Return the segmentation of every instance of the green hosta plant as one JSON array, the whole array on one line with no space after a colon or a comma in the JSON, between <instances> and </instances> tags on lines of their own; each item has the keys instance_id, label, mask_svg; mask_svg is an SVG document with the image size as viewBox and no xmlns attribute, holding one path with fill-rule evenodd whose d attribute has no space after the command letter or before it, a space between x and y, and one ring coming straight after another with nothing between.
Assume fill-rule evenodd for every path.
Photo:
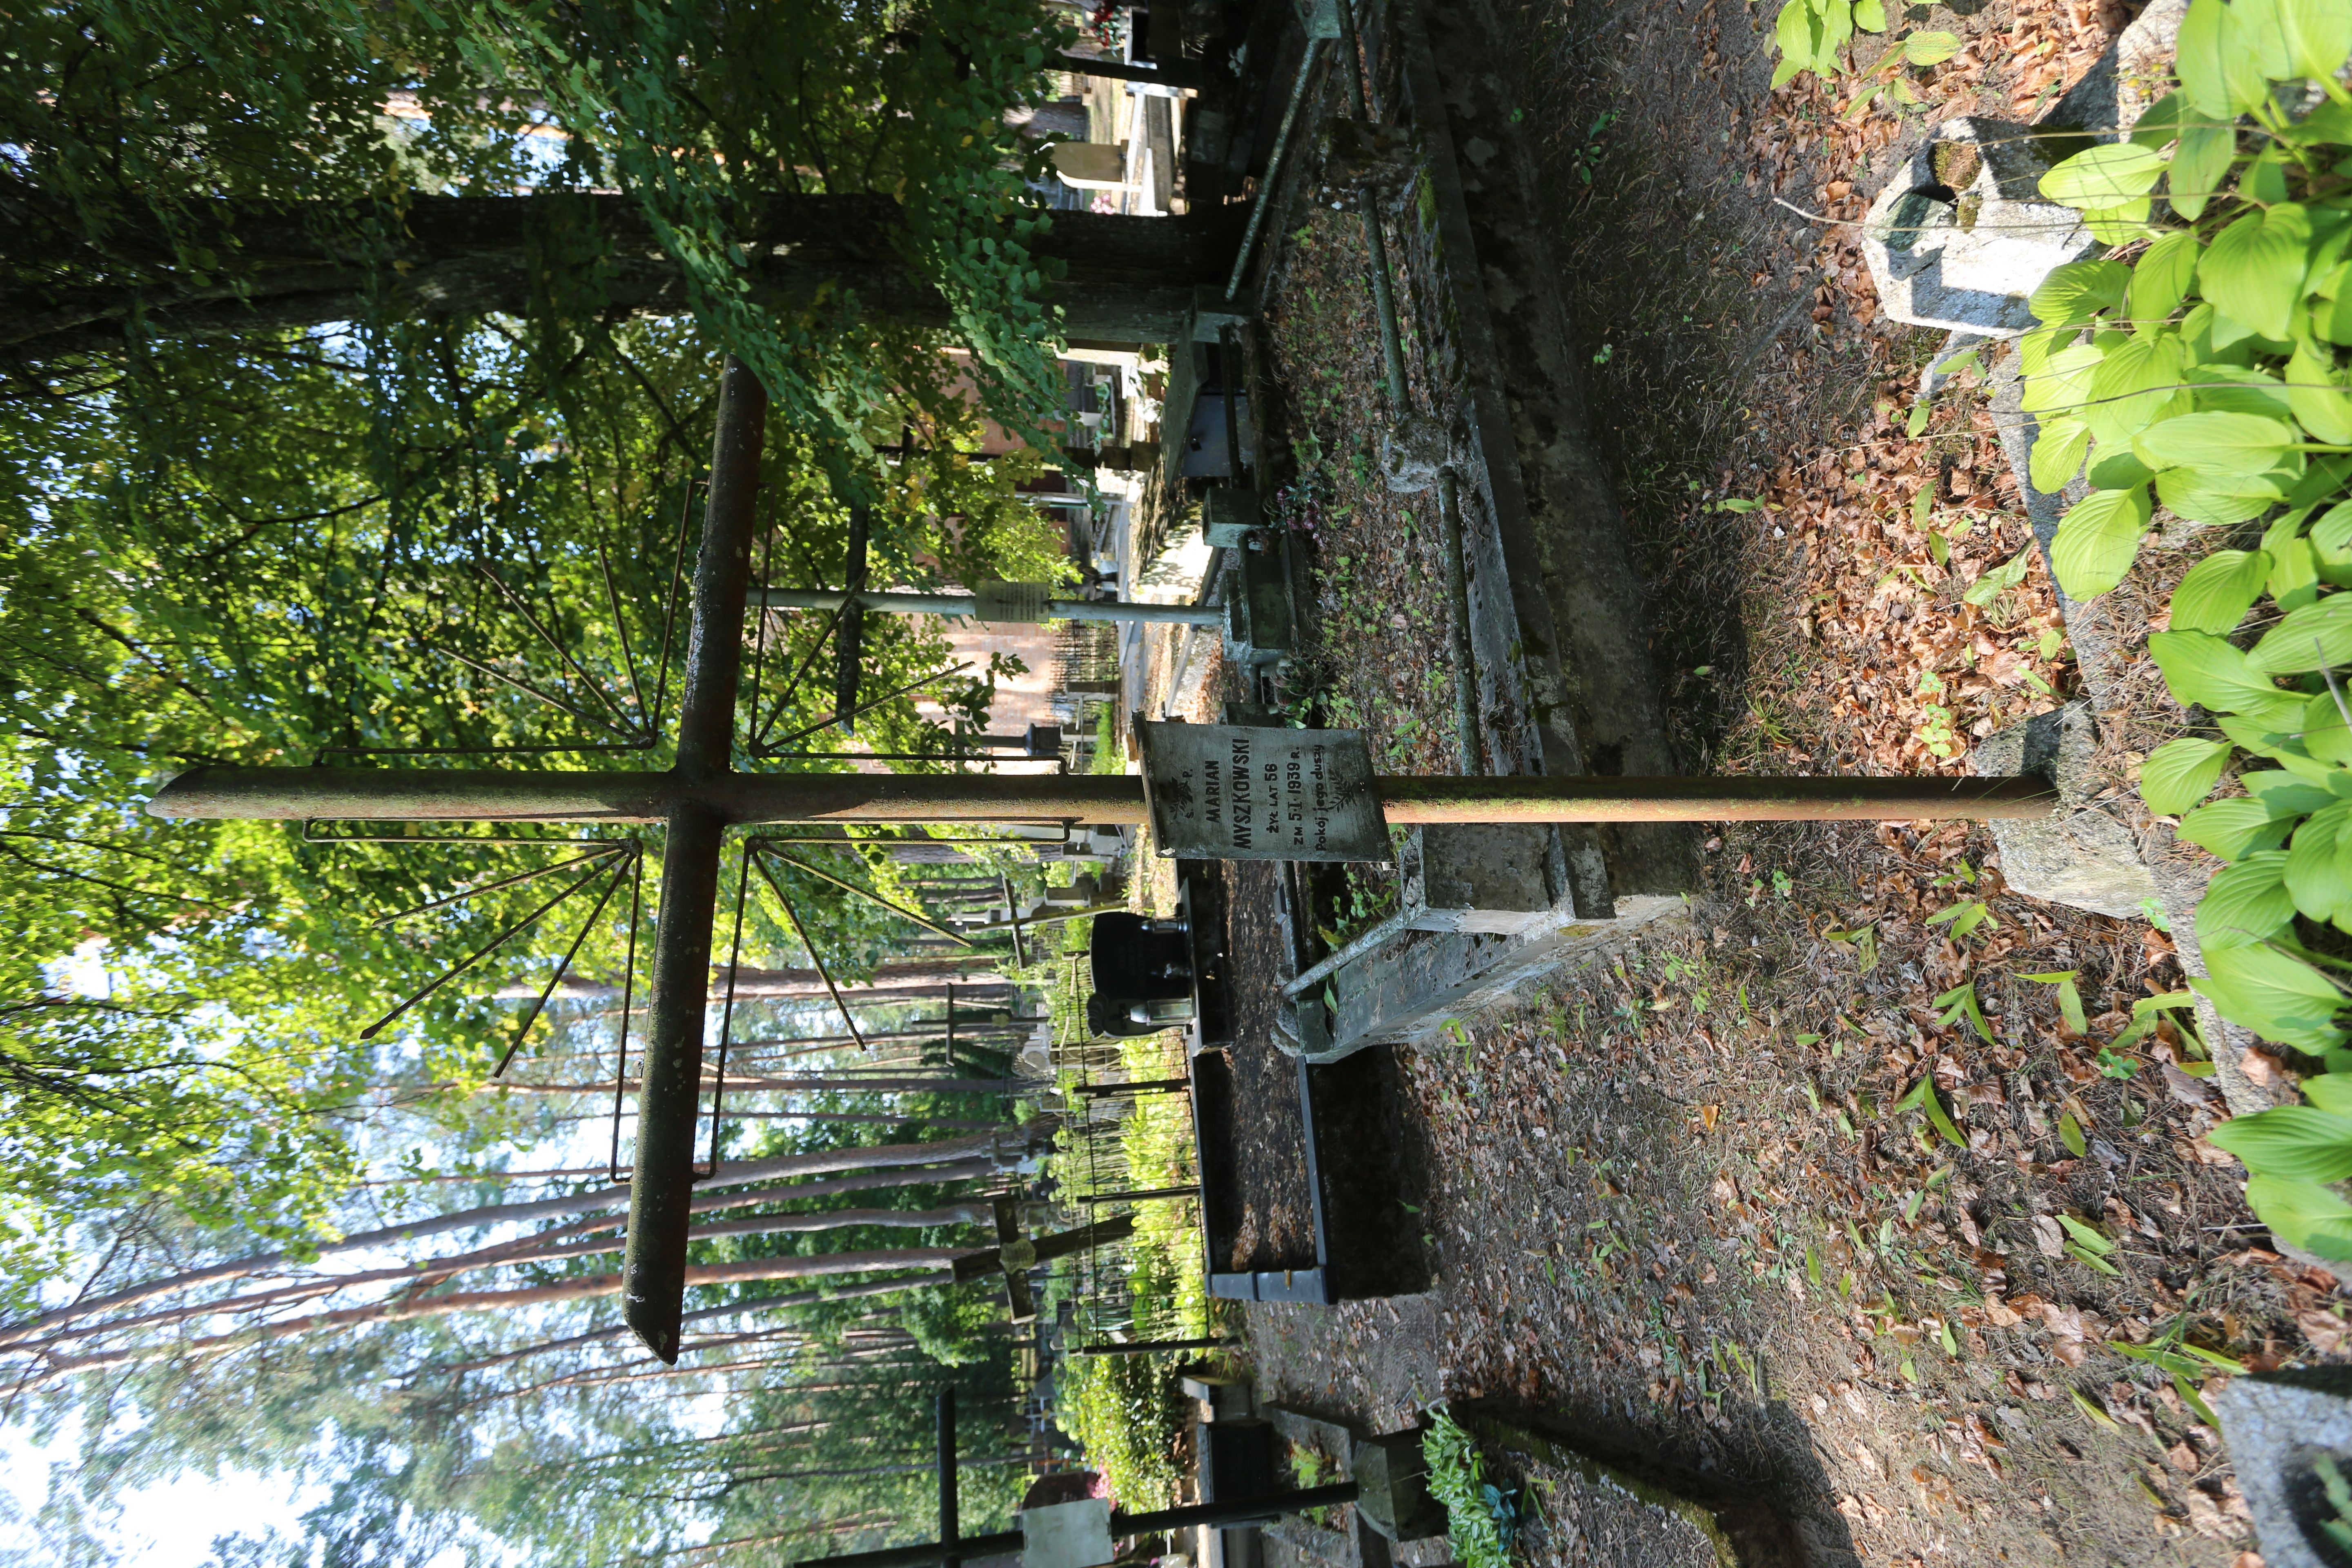
<instances>
[{"instance_id":1,"label":"green hosta plant","mask_svg":"<svg viewBox=\"0 0 2352 1568\"><path fill-rule=\"evenodd\" d=\"M1777 89L1808 69L1828 79L1839 70L1839 55L1858 32L1885 33L1887 24L1884 0L1786 0L1776 18L1775 37L1781 57L1770 84ZM1903 67L1937 65L1958 51L1962 41L1948 32L1927 32L1909 35L1885 54L1870 74L1888 79L1863 91L1850 113L1857 115L1883 93L1906 105L1917 101L1895 74Z\"/></svg>"},{"instance_id":2,"label":"green hosta plant","mask_svg":"<svg viewBox=\"0 0 2352 1568\"><path fill-rule=\"evenodd\" d=\"M1507 1568L1518 1522L1516 1491L1507 1493L1488 1481L1474 1437L1441 1405L1432 1408L1433 1424L1423 1438L1430 1494L1447 1510L1449 1543L1462 1568Z\"/></svg>"},{"instance_id":3,"label":"green hosta plant","mask_svg":"<svg viewBox=\"0 0 2352 1568\"><path fill-rule=\"evenodd\" d=\"M2210 1135L2247 1165L2249 1203L2280 1239L2315 1256L2352 1261L2352 1205L2336 1189L2352 1178L2352 1051L2340 1021L2351 1005L2342 935L2352 932L2352 709L2342 673L2352 658L2352 393L2343 359L2352 335L2352 100L2335 76L2352 51L2352 5L2338 0L2193 0L2180 30L2178 89L2153 107L2126 142L2095 146L2056 165L2042 182L2044 195L2082 211L2112 254L2057 268L2032 300L2040 327L2020 341L2025 405L2041 425L2030 462L2034 487L2053 493L2085 477L2090 489L2063 518L2051 554L2059 585L2082 599L2113 589L2129 569L2158 504L2193 522L2263 528L2252 548L2216 551L2187 574L2149 647L2176 699L2212 715L2220 736L2177 739L2146 759L2140 788L2152 810L2180 816L2180 836L2226 860L2198 909L2195 929L2210 973L2190 983L2225 1018L2325 1062L2329 1071L2304 1081L2305 1104L2236 1118ZM2242 796L2206 800L2233 762L2242 768ZM2240 630L2264 598L2258 637Z\"/></svg>"},{"instance_id":4,"label":"green hosta plant","mask_svg":"<svg viewBox=\"0 0 2352 1568\"><path fill-rule=\"evenodd\" d=\"M2352 97L2333 78L2352 50L2352 8L2336 0L2193 0L2180 33L2179 87L2150 109L2127 141L2095 146L2055 165L2041 182L2044 196L2084 212L2094 233L2117 252L2056 268L2032 298L2039 328L2020 340L2025 407L2040 423L2030 468L2035 488L2054 493L2086 475L2092 492L2067 512L2052 548L2053 573L2067 593L2084 599L2112 589L2128 570L2158 502L2189 521L2234 525L2282 508L2302 511L2342 495L2352 474L2352 395L2341 360L2352 333L2352 190L2339 171L2352 146ZM2317 106L2298 116L2281 105L2315 100Z\"/></svg>"}]
</instances>

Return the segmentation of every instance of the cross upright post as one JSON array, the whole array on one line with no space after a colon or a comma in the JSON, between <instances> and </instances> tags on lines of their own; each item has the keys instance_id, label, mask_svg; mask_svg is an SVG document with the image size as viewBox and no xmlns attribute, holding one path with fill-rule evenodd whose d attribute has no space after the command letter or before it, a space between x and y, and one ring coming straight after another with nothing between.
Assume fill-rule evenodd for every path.
<instances>
[{"instance_id":1,"label":"cross upright post","mask_svg":"<svg viewBox=\"0 0 2352 1568\"><path fill-rule=\"evenodd\" d=\"M625 1255L624 1314L631 1329L666 1363L678 1354L714 917L727 817L689 792L668 806L638 1126ZM695 572L685 677L673 775L690 789L730 776L767 395L747 367L730 355L722 378L702 539Z\"/></svg>"}]
</instances>

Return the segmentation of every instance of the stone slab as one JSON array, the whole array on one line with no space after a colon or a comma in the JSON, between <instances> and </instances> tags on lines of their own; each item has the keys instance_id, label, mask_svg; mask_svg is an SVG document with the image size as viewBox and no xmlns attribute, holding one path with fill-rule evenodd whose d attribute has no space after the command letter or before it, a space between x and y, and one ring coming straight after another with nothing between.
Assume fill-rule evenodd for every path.
<instances>
[{"instance_id":1,"label":"stone slab","mask_svg":"<svg viewBox=\"0 0 2352 1568\"><path fill-rule=\"evenodd\" d=\"M1615 919L1591 921L1557 911L1544 923L1512 936L1416 931L1342 968L1334 989L1340 1004L1328 1048L1309 1060L1337 1061L1375 1044L1410 1044L1428 1039L1464 1014L1507 1001L1522 987L1566 965L1582 963L1616 950L1625 940L1654 921L1681 914L1687 908L1682 898L1635 896L1616 900Z\"/></svg>"},{"instance_id":2,"label":"stone slab","mask_svg":"<svg viewBox=\"0 0 2352 1568\"><path fill-rule=\"evenodd\" d=\"M2321 1456L2332 1458L2344 1479L2352 1482L2352 1366L2294 1369L2238 1378L2217 1398L2216 1412L2258 1533L2265 1568L2340 1568L2352 1555L2331 1542L2319 1526L2337 1514L2313 1464Z\"/></svg>"},{"instance_id":3,"label":"stone slab","mask_svg":"<svg viewBox=\"0 0 2352 1568\"><path fill-rule=\"evenodd\" d=\"M2092 798L2099 788L2092 772L2097 732L2088 702L2077 701L1997 731L1980 743L1971 756L1974 769L1983 775L2036 774L2058 784L2065 809L2048 821L1996 821L1990 826L2001 852L2003 878L2014 892L2120 919L2144 918L2144 906L2159 898L2158 887L2128 826Z\"/></svg>"},{"instance_id":4,"label":"stone slab","mask_svg":"<svg viewBox=\"0 0 2352 1568\"><path fill-rule=\"evenodd\" d=\"M2039 181L2053 164L2076 150L2074 142L2033 137L2023 125L1978 117L1959 117L1938 123L1927 141L1875 197L1863 226L1863 248L1883 310L1903 322L2003 337L2018 336L2035 324L2027 300L2053 268L2102 249L2074 210L2040 199Z\"/></svg>"}]
</instances>

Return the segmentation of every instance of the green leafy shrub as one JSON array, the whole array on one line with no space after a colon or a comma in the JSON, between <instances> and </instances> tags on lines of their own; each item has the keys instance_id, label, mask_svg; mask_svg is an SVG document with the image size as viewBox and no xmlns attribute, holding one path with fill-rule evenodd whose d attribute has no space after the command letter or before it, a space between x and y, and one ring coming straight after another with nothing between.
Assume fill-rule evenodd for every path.
<instances>
[{"instance_id":1,"label":"green leafy shrub","mask_svg":"<svg viewBox=\"0 0 2352 1568\"><path fill-rule=\"evenodd\" d=\"M2079 599L2107 592L2128 572L2158 503L2193 521L2230 527L2268 519L2257 548L2217 551L2187 574L2149 647L2176 699L2213 714L2221 738L2185 736L2147 757L2141 795L2155 812L2181 815L2180 836L2228 861L2201 902L2195 925L2210 975L2189 982L2224 1017L2326 1062L2330 1073L2304 1082L2307 1104L2238 1118L2210 1135L2247 1164L2249 1203L2280 1239L2325 1258L2352 1259L2352 1206L2331 1189L2352 1175L2352 1052L2337 1019L2347 1005L2335 933L2352 930L2352 719L2338 668L2351 661L2352 402L2342 358L2352 334L2352 194L2341 171L2352 147L2352 98L2334 78L2352 50L2352 6L2193 0L2179 35L2179 89L2154 105L2126 142L2093 147L2056 165L2041 183L2044 195L2082 211L2113 254L2056 268L2032 297L2039 328L2020 341L2025 405L2042 424L2030 463L2035 487L2055 492L2086 474L2091 489L2063 519L2051 554L2059 584ZM2234 761L2247 762L2243 796L2202 804ZM2239 629L2265 595L2267 629L2250 641Z\"/></svg>"},{"instance_id":2,"label":"green leafy shrub","mask_svg":"<svg viewBox=\"0 0 2352 1568\"><path fill-rule=\"evenodd\" d=\"M1507 1568L1519 1523L1516 1492L1507 1493L1486 1479L1482 1458L1470 1434L1440 1405L1433 1410L1433 1423L1423 1440L1423 1457L1428 1468L1428 1490L1448 1511L1448 1541L1460 1568Z\"/></svg>"},{"instance_id":3,"label":"green leafy shrub","mask_svg":"<svg viewBox=\"0 0 2352 1568\"><path fill-rule=\"evenodd\" d=\"M1080 1446L1089 1465L1102 1471L1117 1501L1131 1510L1172 1505L1181 1477L1176 1452L1189 1424L1188 1404L1166 1368L1149 1356L1071 1357L1057 1379L1057 1425Z\"/></svg>"},{"instance_id":4,"label":"green leafy shrub","mask_svg":"<svg viewBox=\"0 0 2352 1568\"><path fill-rule=\"evenodd\" d=\"M1839 52L1849 45L1857 31L1885 33L1887 24L1883 0L1786 0L1774 24L1776 41L1781 56L1770 85L1777 89L1808 69L1828 79L1839 69ZM1849 113L1856 118L1883 95L1906 106L1917 102L1898 73L1906 66L1931 66L1948 58L1959 49L1962 41L1946 31L1910 34L1885 53L1869 74L1885 79L1862 91Z\"/></svg>"}]
</instances>

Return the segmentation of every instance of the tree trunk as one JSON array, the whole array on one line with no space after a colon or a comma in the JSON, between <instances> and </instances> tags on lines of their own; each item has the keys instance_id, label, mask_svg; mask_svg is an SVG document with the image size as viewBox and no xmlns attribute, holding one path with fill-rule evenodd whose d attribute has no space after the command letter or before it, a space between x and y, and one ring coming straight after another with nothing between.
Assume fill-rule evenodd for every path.
<instances>
[{"instance_id":1,"label":"tree trunk","mask_svg":"<svg viewBox=\"0 0 2352 1568\"><path fill-rule=\"evenodd\" d=\"M799 1196L971 1178L991 1173L1003 1132L992 1132L930 1142L858 1146L758 1161L722 1163L706 1187L739 1185L786 1177L861 1171L890 1173L860 1181L830 1182L744 1195L704 1192L692 1200L692 1212ZM505 1223L612 1211L626 1207L630 1188L615 1184L588 1192L519 1203L488 1205L352 1235L320 1246L317 1257L328 1256ZM278 1250L226 1261L56 1309L0 1331L0 1345L20 1342L62 1324L203 1284L238 1279L289 1261L289 1253ZM936 1164L946 1168L917 1173L902 1168Z\"/></svg>"},{"instance_id":2,"label":"tree trunk","mask_svg":"<svg viewBox=\"0 0 2352 1568\"><path fill-rule=\"evenodd\" d=\"M170 1355L217 1353L313 1331L379 1322L404 1321L470 1310L526 1308L620 1294L625 1276L615 1273L512 1289L408 1297L270 1323L235 1332L181 1342L162 1342L49 1359L40 1373L26 1379L23 1386L37 1385L74 1372L116 1367ZM907 1248L793 1258L757 1258L686 1268L687 1287L823 1277L891 1269L920 1269L922 1273L907 1280L908 1286L952 1283L951 1263L960 1252L944 1248Z\"/></svg>"},{"instance_id":3,"label":"tree trunk","mask_svg":"<svg viewBox=\"0 0 2352 1568\"><path fill-rule=\"evenodd\" d=\"M414 196L399 210L223 200L192 205L189 238L217 250L226 264L203 278L180 271L162 231L143 209L127 205L112 216L104 247L89 246L70 216L16 201L0 262L18 277L53 275L61 259L75 263L75 283L17 285L0 297L0 343L23 362L120 350L134 313L159 335L226 336L369 319L381 283L384 307L398 316L528 314L545 270L599 247L602 309L676 316L688 312L684 278L632 197L565 193L520 196ZM1132 344L1166 342L1181 333L1197 287L1223 283L1238 239L1234 214L1223 211L1177 219L1060 212L1029 243L1034 257L1066 265L1048 296L1073 339ZM904 213L889 197L860 195L772 196L740 225L755 299L779 309L801 309L824 286L853 289L868 310L922 325L951 325L945 300L903 262L896 243ZM377 216L394 237L379 258L365 256L355 237Z\"/></svg>"},{"instance_id":4,"label":"tree trunk","mask_svg":"<svg viewBox=\"0 0 2352 1568\"><path fill-rule=\"evenodd\" d=\"M551 1232L515 1238L494 1247L424 1262L299 1281L225 1300L209 1300L79 1328L61 1327L43 1343L135 1329L153 1329L204 1317L280 1308L361 1286L403 1283L413 1292L477 1270L516 1265L542 1263L616 1253L624 1243L610 1237L572 1240L582 1233L613 1229L623 1222L618 1215L596 1216ZM757 1234L804 1234L860 1225L921 1228L947 1225L980 1225L993 1218L991 1205L974 1204L930 1211L839 1210L803 1215L758 1216L690 1226L688 1240Z\"/></svg>"},{"instance_id":5,"label":"tree trunk","mask_svg":"<svg viewBox=\"0 0 2352 1568\"><path fill-rule=\"evenodd\" d=\"M878 964L869 981L841 984L845 996L903 988L910 984L953 982L961 986L1005 986L1005 977L982 966L985 960L968 956L894 961ZM830 995L822 973L814 968L765 969L747 966L735 969L737 997L818 997ZM621 995L618 984L570 974L551 994L566 1000L613 999ZM492 994L497 1000L536 1000L542 992L541 984L519 984L503 987ZM715 1004L725 995L729 970L725 965L715 969L709 995Z\"/></svg>"},{"instance_id":6,"label":"tree trunk","mask_svg":"<svg viewBox=\"0 0 2352 1568\"><path fill-rule=\"evenodd\" d=\"M1042 1080L937 1077L885 1077L862 1079L836 1076L779 1078L746 1075L731 1070L726 1080L726 1093L841 1093L851 1092L905 1093L923 1092L991 1094L1008 1097L1049 1092L1054 1086ZM471 1091L533 1096L593 1094L611 1096L615 1089L612 1082L534 1083L495 1080L479 1085L436 1085L436 1092L462 1089ZM624 1086L632 1092L639 1087L635 1079ZM706 1087L716 1080L707 1075L703 1080Z\"/></svg>"}]
</instances>

